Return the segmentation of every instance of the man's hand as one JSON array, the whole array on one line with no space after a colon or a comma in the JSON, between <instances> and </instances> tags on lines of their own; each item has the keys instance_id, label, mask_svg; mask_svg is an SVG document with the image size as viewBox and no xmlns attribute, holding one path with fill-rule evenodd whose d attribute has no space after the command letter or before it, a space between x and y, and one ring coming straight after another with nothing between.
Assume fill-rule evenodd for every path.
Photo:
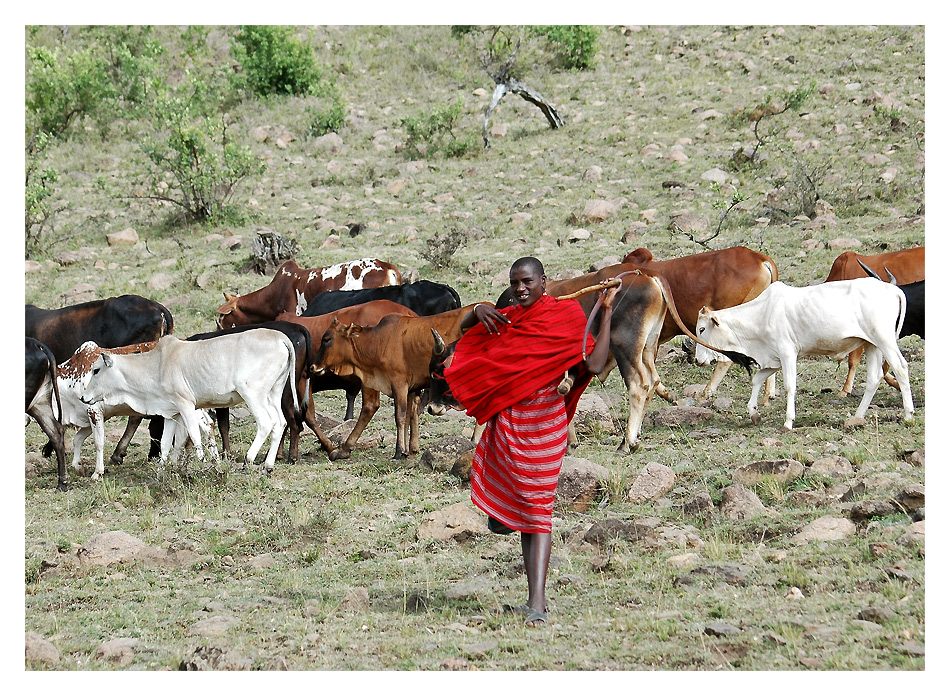
<instances>
[{"instance_id":1,"label":"man's hand","mask_svg":"<svg viewBox=\"0 0 950 696\"><path fill-rule=\"evenodd\" d=\"M503 324L511 324L510 320L489 304L478 304L473 309L473 313L478 321L482 324L489 333L496 334L500 334L500 326Z\"/></svg>"}]
</instances>

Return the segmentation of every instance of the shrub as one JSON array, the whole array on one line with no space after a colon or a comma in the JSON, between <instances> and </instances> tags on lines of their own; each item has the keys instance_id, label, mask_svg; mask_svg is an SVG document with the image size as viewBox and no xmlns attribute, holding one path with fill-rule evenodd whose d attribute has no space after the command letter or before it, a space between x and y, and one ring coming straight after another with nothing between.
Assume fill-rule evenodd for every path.
<instances>
[{"instance_id":1,"label":"shrub","mask_svg":"<svg viewBox=\"0 0 950 696\"><path fill-rule=\"evenodd\" d=\"M149 136L139 145L151 163L147 174L150 193L147 197L171 203L180 207L187 217L196 221L215 221L229 211L229 204L238 184L247 176L261 174L266 168L266 162L253 156L248 148L241 147L229 141L227 132L228 124L226 116L203 113L201 100L172 96L158 100L155 112L156 136Z\"/></svg>"},{"instance_id":2,"label":"shrub","mask_svg":"<svg viewBox=\"0 0 950 696\"><path fill-rule=\"evenodd\" d=\"M453 229L436 233L426 241L426 248L421 251L421 256L435 268L441 269L447 267L452 257L467 239L466 233L454 227Z\"/></svg>"},{"instance_id":3,"label":"shrub","mask_svg":"<svg viewBox=\"0 0 950 696\"><path fill-rule=\"evenodd\" d=\"M83 117L94 115L115 92L108 73L109 67L105 58L97 55L91 50L82 50L67 56L58 50L53 51L40 47L28 47L30 65L26 85L26 105L36 118L40 130L55 136L63 134L70 125Z\"/></svg>"},{"instance_id":4,"label":"shrub","mask_svg":"<svg viewBox=\"0 0 950 696\"><path fill-rule=\"evenodd\" d=\"M583 70L592 68L598 47L599 29L595 27L586 25L555 25L551 26L539 26L532 29L533 33L546 37L551 47L555 52L559 62L562 67L573 70Z\"/></svg>"},{"instance_id":5,"label":"shrub","mask_svg":"<svg viewBox=\"0 0 950 696\"><path fill-rule=\"evenodd\" d=\"M318 89L322 98L319 108L307 108L309 120L308 133L312 136L320 136L332 132L339 133L345 122L347 111L346 106L343 100L341 91L334 83L324 82Z\"/></svg>"},{"instance_id":6,"label":"shrub","mask_svg":"<svg viewBox=\"0 0 950 696\"><path fill-rule=\"evenodd\" d=\"M58 179L58 172L51 167L41 168L51 138L47 133L40 132L32 137L26 148L27 165L26 170L25 203L25 246L26 256L30 257L42 247L42 239L48 231L52 217L56 211L50 209L49 200L54 191L53 185Z\"/></svg>"},{"instance_id":7,"label":"shrub","mask_svg":"<svg viewBox=\"0 0 950 696\"><path fill-rule=\"evenodd\" d=\"M417 116L401 119L400 123L407 131L406 152L412 157L423 157L440 153L455 157L462 156L479 148L474 137L458 138L453 133L462 115L463 103L461 96L454 103L441 107L437 107L429 113L420 112Z\"/></svg>"},{"instance_id":8,"label":"shrub","mask_svg":"<svg viewBox=\"0 0 950 696\"><path fill-rule=\"evenodd\" d=\"M312 48L293 36L293 28L285 26L260 25L256 26L242 26L237 34L232 37L232 47L235 57L243 71L236 76L237 86L247 88L260 96L289 94L300 95L312 93L323 75L316 64Z\"/></svg>"}]
</instances>

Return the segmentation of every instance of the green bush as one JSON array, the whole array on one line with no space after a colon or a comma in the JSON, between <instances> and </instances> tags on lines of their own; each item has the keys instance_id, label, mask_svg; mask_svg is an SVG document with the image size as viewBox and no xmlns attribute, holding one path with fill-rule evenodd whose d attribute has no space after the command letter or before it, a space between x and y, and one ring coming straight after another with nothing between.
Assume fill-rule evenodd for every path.
<instances>
[{"instance_id":1,"label":"green bush","mask_svg":"<svg viewBox=\"0 0 950 696\"><path fill-rule=\"evenodd\" d=\"M261 96L276 95L300 95L312 93L320 81L322 74L316 63L312 48L293 36L293 28L288 26L259 25L255 26L242 26L237 34L232 37L232 48L235 58L243 70L235 76L236 86L243 87Z\"/></svg>"},{"instance_id":2,"label":"green bush","mask_svg":"<svg viewBox=\"0 0 950 696\"><path fill-rule=\"evenodd\" d=\"M207 114L207 104L198 99L172 96L157 100L154 117L157 134L149 136L139 145L151 164L147 174L148 198L169 202L181 208L187 218L197 221L216 221L233 212L230 202L238 184L248 176L262 174L267 164L253 155L249 149L229 142L227 116Z\"/></svg>"},{"instance_id":3,"label":"green bush","mask_svg":"<svg viewBox=\"0 0 950 696\"><path fill-rule=\"evenodd\" d=\"M321 98L319 107L307 109L309 120L308 133L312 136L320 136L332 132L339 133L345 123L347 112L341 91L335 84L324 82L318 88Z\"/></svg>"},{"instance_id":4,"label":"green bush","mask_svg":"<svg viewBox=\"0 0 950 696\"><path fill-rule=\"evenodd\" d=\"M109 65L105 58L88 49L65 55L59 50L52 51L41 47L28 47L29 65L26 87L26 106L36 120L40 130L55 136L61 135L75 122L85 116L92 116L116 93L109 75Z\"/></svg>"},{"instance_id":5,"label":"green bush","mask_svg":"<svg viewBox=\"0 0 950 696\"><path fill-rule=\"evenodd\" d=\"M400 123L407 130L406 153L411 157L425 157L440 153L449 156L458 157L479 149L476 139L472 136L464 138L456 138L454 131L461 117L464 104L461 96L454 103L441 107L437 107L430 112L420 112L417 116L401 119Z\"/></svg>"},{"instance_id":6,"label":"green bush","mask_svg":"<svg viewBox=\"0 0 950 696\"><path fill-rule=\"evenodd\" d=\"M53 168L42 166L51 137L43 131L32 137L26 148L25 225L25 251L28 258L41 248L43 238L48 230L54 211L50 209L49 200L54 191L53 186L58 180L58 172Z\"/></svg>"},{"instance_id":7,"label":"green bush","mask_svg":"<svg viewBox=\"0 0 950 696\"><path fill-rule=\"evenodd\" d=\"M555 52L562 67L573 70L585 70L593 67L598 45L599 29L595 27L586 25L554 25L533 27L533 32L546 37L550 45Z\"/></svg>"}]
</instances>

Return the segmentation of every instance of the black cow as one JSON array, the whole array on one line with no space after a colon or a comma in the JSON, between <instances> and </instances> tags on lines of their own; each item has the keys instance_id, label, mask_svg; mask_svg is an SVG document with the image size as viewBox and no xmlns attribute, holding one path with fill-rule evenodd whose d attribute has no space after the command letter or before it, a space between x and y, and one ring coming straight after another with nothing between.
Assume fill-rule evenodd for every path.
<instances>
[{"instance_id":1,"label":"black cow","mask_svg":"<svg viewBox=\"0 0 950 696\"><path fill-rule=\"evenodd\" d=\"M57 458L58 474L58 490L67 491L68 483L66 470L64 437L65 429L62 423L62 414L56 374L56 361L52 351L44 344L35 338L25 337L25 412L35 419L49 439ZM56 404L55 411L53 406L54 400Z\"/></svg>"},{"instance_id":2,"label":"black cow","mask_svg":"<svg viewBox=\"0 0 950 696\"><path fill-rule=\"evenodd\" d=\"M102 300L97 300L53 310L42 309L30 304L25 305L25 335L38 339L50 348L58 364L67 361L84 342L92 340L104 348L114 348L156 340L173 332L173 318L170 312L158 302L136 295L125 295ZM110 464L120 464L128 446L142 418L130 418L125 432L110 459ZM151 440L148 457L159 457L163 419L156 416L150 420L149 428Z\"/></svg>"},{"instance_id":3,"label":"black cow","mask_svg":"<svg viewBox=\"0 0 950 696\"><path fill-rule=\"evenodd\" d=\"M401 285L345 291L341 290L324 292L317 295L311 300L302 316L313 317L333 312L342 308L377 300L385 299L402 305L411 309L420 316L431 316L462 307L458 293L450 286L425 280Z\"/></svg>"},{"instance_id":4,"label":"black cow","mask_svg":"<svg viewBox=\"0 0 950 696\"><path fill-rule=\"evenodd\" d=\"M295 461L298 457L299 440L304 424L311 428L318 438L323 448L328 452L332 450L332 444L316 423L312 398L309 388L311 367L314 354L310 333L304 326L284 321L272 321L246 325L189 336L186 341L196 341L261 328L279 331L287 335L294 347L296 359L295 364L295 385L299 410L295 411L293 405L294 400L289 385L284 389L281 401L282 410L287 424L284 434L290 433L287 462ZM229 408L217 408L215 413L224 451L230 453L229 426ZM278 454L280 457L283 450L283 436Z\"/></svg>"}]
</instances>

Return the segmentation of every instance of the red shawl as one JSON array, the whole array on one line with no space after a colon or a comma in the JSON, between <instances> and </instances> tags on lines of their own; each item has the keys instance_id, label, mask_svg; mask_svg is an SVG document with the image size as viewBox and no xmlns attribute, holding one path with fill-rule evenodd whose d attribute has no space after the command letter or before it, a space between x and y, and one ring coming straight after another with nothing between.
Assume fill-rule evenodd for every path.
<instances>
[{"instance_id":1,"label":"red shawl","mask_svg":"<svg viewBox=\"0 0 950 696\"><path fill-rule=\"evenodd\" d=\"M445 370L445 377L453 394L469 415L482 424L501 411L519 402L539 389L554 382L569 368L583 361L582 343L587 318L576 300L559 301L545 293L528 308L517 305L498 310L513 323L501 326L501 334L491 334L479 323L466 332L458 342L452 363ZM569 419L573 416L579 397L593 376L581 365L580 374L565 399ZM587 352L592 350L595 342L592 336L586 336Z\"/></svg>"}]
</instances>

